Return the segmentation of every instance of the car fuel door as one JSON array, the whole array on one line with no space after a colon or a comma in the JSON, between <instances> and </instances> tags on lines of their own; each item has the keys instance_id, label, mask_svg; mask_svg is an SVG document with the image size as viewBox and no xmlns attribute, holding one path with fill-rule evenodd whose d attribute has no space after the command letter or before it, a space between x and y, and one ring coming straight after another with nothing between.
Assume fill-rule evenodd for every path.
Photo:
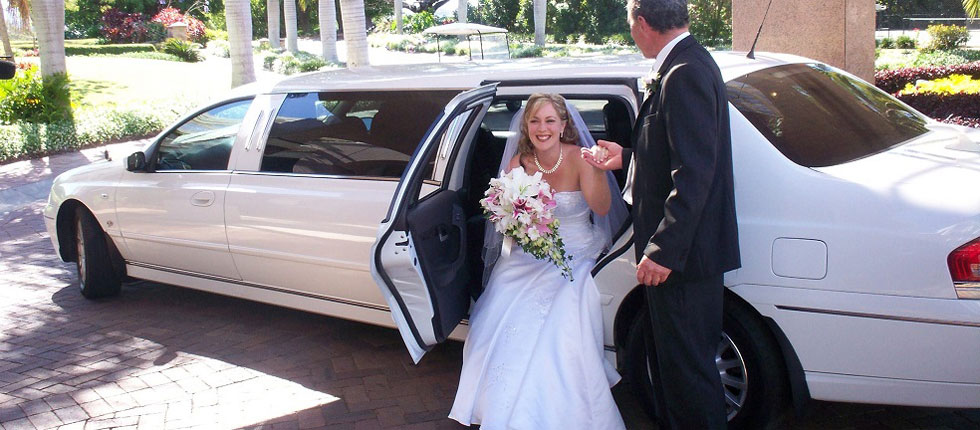
<instances>
[{"instance_id":1,"label":"car fuel door","mask_svg":"<svg viewBox=\"0 0 980 430\"><path fill-rule=\"evenodd\" d=\"M417 363L427 350L445 340L467 313L470 305L469 283L469 265L466 260L466 220L459 192L441 174L454 157L456 147L462 143L469 130L477 126L496 93L496 85L487 85L459 94L446 107L416 151L404 173L393 197L387 218L381 222L377 240L372 248L371 272L389 306L394 320L413 359Z\"/></svg>"}]
</instances>

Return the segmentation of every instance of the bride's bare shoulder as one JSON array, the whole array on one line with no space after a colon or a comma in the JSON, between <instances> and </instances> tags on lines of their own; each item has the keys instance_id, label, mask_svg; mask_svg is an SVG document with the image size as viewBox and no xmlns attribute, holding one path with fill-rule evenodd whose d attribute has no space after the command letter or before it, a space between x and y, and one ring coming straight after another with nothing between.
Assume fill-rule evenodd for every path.
<instances>
[{"instance_id":1,"label":"bride's bare shoulder","mask_svg":"<svg viewBox=\"0 0 980 430\"><path fill-rule=\"evenodd\" d=\"M520 162L521 156L522 155L518 154L511 158L509 165L508 163L508 172L512 170L517 167L521 166Z\"/></svg>"}]
</instances>

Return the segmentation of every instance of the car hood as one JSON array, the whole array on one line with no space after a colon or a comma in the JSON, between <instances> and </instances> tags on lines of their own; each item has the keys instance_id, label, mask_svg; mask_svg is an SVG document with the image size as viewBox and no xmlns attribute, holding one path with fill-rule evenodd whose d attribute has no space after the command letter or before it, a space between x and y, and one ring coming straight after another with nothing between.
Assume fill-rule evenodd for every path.
<instances>
[{"instance_id":1,"label":"car hood","mask_svg":"<svg viewBox=\"0 0 980 430\"><path fill-rule=\"evenodd\" d=\"M101 176L107 172L119 169L126 160L101 160L89 164L71 169L57 176L54 183L61 183L68 181L84 180L94 176Z\"/></svg>"},{"instance_id":2,"label":"car hood","mask_svg":"<svg viewBox=\"0 0 980 430\"><path fill-rule=\"evenodd\" d=\"M815 170L862 187L892 203L902 203L891 207L908 209L915 212L917 207L930 215L935 222L946 225L932 225L938 229L967 218L980 219L980 130L944 124L931 124L928 132L906 143L884 152L839 165L817 168Z\"/></svg>"}]
</instances>

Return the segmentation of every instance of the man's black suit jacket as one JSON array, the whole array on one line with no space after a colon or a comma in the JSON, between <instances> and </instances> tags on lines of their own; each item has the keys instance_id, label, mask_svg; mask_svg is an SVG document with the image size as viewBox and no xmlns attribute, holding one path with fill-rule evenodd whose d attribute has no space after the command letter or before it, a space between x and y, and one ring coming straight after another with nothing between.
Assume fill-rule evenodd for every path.
<instances>
[{"instance_id":1,"label":"man's black suit jacket","mask_svg":"<svg viewBox=\"0 0 980 430\"><path fill-rule=\"evenodd\" d=\"M706 50L689 35L676 44L661 67L659 89L644 101L633 131L633 149L624 152L624 160L628 163L632 154L634 172L632 214L637 263L643 254L655 262L672 270L671 279L697 279L726 272L740 266L733 183L731 139L727 96L724 83L717 65Z\"/></svg>"}]
</instances>

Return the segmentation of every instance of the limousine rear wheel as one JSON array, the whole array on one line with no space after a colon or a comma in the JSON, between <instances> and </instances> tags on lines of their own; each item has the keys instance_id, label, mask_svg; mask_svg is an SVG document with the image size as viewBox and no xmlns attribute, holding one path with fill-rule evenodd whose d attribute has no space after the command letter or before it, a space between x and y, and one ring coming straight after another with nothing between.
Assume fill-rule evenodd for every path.
<instances>
[{"instance_id":1,"label":"limousine rear wheel","mask_svg":"<svg viewBox=\"0 0 980 430\"><path fill-rule=\"evenodd\" d=\"M76 267L78 275L80 291L84 297L92 299L117 295L121 288L121 280L113 268L106 236L95 217L83 207L76 208L75 225Z\"/></svg>"},{"instance_id":2,"label":"limousine rear wheel","mask_svg":"<svg viewBox=\"0 0 980 430\"><path fill-rule=\"evenodd\" d=\"M730 429L753 428L770 428L777 425L787 402L785 372L776 342L769 333L763 321L743 303L732 297L726 297L723 330L716 352L715 360L725 393L729 425ZM655 405L656 395L652 385L658 382L650 368L644 341L649 325L648 311L645 307L640 310L629 331L626 345L625 376L650 416L656 419Z\"/></svg>"}]
</instances>

